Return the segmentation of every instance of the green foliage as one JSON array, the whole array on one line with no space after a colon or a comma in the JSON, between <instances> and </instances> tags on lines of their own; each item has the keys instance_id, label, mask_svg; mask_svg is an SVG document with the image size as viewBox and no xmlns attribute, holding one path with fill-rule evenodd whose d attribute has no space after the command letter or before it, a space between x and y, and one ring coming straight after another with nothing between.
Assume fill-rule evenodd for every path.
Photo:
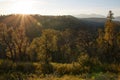
<instances>
[{"instance_id":1,"label":"green foliage","mask_svg":"<svg viewBox=\"0 0 120 80\"><path fill-rule=\"evenodd\" d=\"M89 65L87 65L91 67L90 68L89 72L93 73L91 72L97 72L97 73L101 72L105 72L104 66L103 66L101 61L97 58L93 58L89 59Z\"/></svg>"}]
</instances>

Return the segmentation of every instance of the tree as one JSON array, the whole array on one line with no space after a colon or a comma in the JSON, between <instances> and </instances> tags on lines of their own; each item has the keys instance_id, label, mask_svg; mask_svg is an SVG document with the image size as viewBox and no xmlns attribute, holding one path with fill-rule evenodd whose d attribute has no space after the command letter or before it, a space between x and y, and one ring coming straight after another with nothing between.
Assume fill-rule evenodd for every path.
<instances>
[{"instance_id":1,"label":"tree","mask_svg":"<svg viewBox=\"0 0 120 80\"><path fill-rule=\"evenodd\" d=\"M11 59L14 60L14 54L12 49L13 49L11 42L12 44L12 28L8 28L5 24L1 24L0 27L0 42L4 44L6 47L6 51L9 51Z\"/></svg>"},{"instance_id":2,"label":"tree","mask_svg":"<svg viewBox=\"0 0 120 80\"><path fill-rule=\"evenodd\" d=\"M75 53L76 49L75 40L76 39L74 35L74 30L70 29L66 29L63 31L61 31L61 36L60 41L61 39L60 43L59 48L60 46L60 52L62 57L61 62L63 63L67 62L65 63L69 63L76 60L76 51Z\"/></svg>"},{"instance_id":3,"label":"tree","mask_svg":"<svg viewBox=\"0 0 120 80\"><path fill-rule=\"evenodd\" d=\"M102 56L105 54L103 54L106 48L105 40L104 39L104 33L102 29L99 29L98 32L97 44L96 48L97 46L97 52L98 54L96 55L101 59L105 58ZM98 55L99 55L100 56L98 56Z\"/></svg>"},{"instance_id":4,"label":"tree","mask_svg":"<svg viewBox=\"0 0 120 80\"><path fill-rule=\"evenodd\" d=\"M76 40L78 48L80 51L80 52L84 52L88 54L89 56L93 56L91 55L94 54L96 42L95 41L97 40L94 39L94 35L91 33L87 31L79 31L77 41Z\"/></svg>"},{"instance_id":5,"label":"tree","mask_svg":"<svg viewBox=\"0 0 120 80\"><path fill-rule=\"evenodd\" d=\"M1 24L0 27L0 40L6 47L6 56L10 58L14 61L20 60L24 58L24 60L25 60L27 53L27 49L29 45L29 42L25 34L25 31L23 27L22 26L15 28L11 27L7 27L5 24Z\"/></svg>"},{"instance_id":6,"label":"tree","mask_svg":"<svg viewBox=\"0 0 120 80\"><path fill-rule=\"evenodd\" d=\"M58 41L57 43L58 39L59 31L54 30L50 29L45 29L47 30L43 30L41 36L37 38L34 39L31 44L30 48L30 52L33 52L31 54L36 56L36 60L34 56L34 60L43 62L48 64L51 59L51 57L52 53L56 52L58 49L58 45L57 47L58 43Z\"/></svg>"},{"instance_id":7,"label":"tree","mask_svg":"<svg viewBox=\"0 0 120 80\"><path fill-rule=\"evenodd\" d=\"M100 29L99 33L99 37L97 39L98 47L97 51L98 49L98 52L100 60L102 60L102 61L111 63L112 62L117 62L119 54L118 43L117 39L118 41L118 33L119 31L115 29L117 29L117 25L116 24L113 20L114 19L112 11L109 11L109 12L106 23L105 24L105 30L104 28L105 32L104 34ZM103 37L104 35L104 39Z\"/></svg>"},{"instance_id":8,"label":"tree","mask_svg":"<svg viewBox=\"0 0 120 80\"><path fill-rule=\"evenodd\" d=\"M102 29L100 29L98 30L98 34L97 43L99 48L102 48L104 45L103 46L104 42L104 33Z\"/></svg>"},{"instance_id":9,"label":"tree","mask_svg":"<svg viewBox=\"0 0 120 80\"><path fill-rule=\"evenodd\" d=\"M115 32L116 34L115 29L115 23L111 20L114 19L112 11L109 11L109 12L106 23L105 24L105 32L104 39L111 45L113 45L116 39L116 37Z\"/></svg>"},{"instance_id":10,"label":"tree","mask_svg":"<svg viewBox=\"0 0 120 80\"><path fill-rule=\"evenodd\" d=\"M29 41L27 37L26 36L24 27L21 26L19 27L14 31L13 31L12 35L12 39L13 49L16 59L17 61L17 59L20 60L27 60L28 59L27 55L28 56L27 50L29 46Z\"/></svg>"}]
</instances>

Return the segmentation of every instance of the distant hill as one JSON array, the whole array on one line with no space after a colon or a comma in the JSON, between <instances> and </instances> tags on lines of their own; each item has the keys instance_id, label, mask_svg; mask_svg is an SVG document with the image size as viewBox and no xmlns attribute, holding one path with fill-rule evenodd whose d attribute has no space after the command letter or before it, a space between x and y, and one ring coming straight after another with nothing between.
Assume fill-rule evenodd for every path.
<instances>
[{"instance_id":1,"label":"distant hill","mask_svg":"<svg viewBox=\"0 0 120 80\"><path fill-rule=\"evenodd\" d=\"M105 21L103 19L107 18L103 15L97 14L80 14L78 15L72 15L77 18L81 18L85 19L86 17L86 20L90 20L91 21L92 20L93 21L97 20L98 22L99 20L102 21L102 20ZM120 16L116 16L114 20L116 21L120 21Z\"/></svg>"},{"instance_id":2,"label":"distant hill","mask_svg":"<svg viewBox=\"0 0 120 80\"><path fill-rule=\"evenodd\" d=\"M116 17L115 16L115 20L120 21L120 16Z\"/></svg>"},{"instance_id":3,"label":"distant hill","mask_svg":"<svg viewBox=\"0 0 120 80\"><path fill-rule=\"evenodd\" d=\"M78 19L83 20L88 22L92 22L101 23L105 23L106 19L107 18L80 18Z\"/></svg>"},{"instance_id":4,"label":"distant hill","mask_svg":"<svg viewBox=\"0 0 120 80\"><path fill-rule=\"evenodd\" d=\"M105 18L105 16L98 14L80 14L78 15L74 15L75 17L80 18Z\"/></svg>"},{"instance_id":5,"label":"distant hill","mask_svg":"<svg viewBox=\"0 0 120 80\"><path fill-rule=\"evenodd\" d=\"M97 20L90 18L92 19L86 19L88 18L84 19L79 19L73 16L68 15L64 16L50 16L34 15L30 15L28 16L24 16L24 20L25 18L24 23L27 25L24 25L30 27L34 26L33 27L37 26L41 26L43 28L51 28L59 30L63 30L67 28L79 30L84 30L82 29L87 30L91 30L89 31L93 30L91 31L98 29L99 27L103 27L103 23L104 25L103 21L102 23L99 23L99 22L101 19L97 21ZM7 24L9 26L19 26L21 21L22 21L23 18L21 17L19 16L21 15L10 15L6 16L1 16L0 18L0 22L3 23ZM29 23L29 24L25 22L27 20ZM38 22L40 25L37 25Z\"/></svg>"}]
</instances>

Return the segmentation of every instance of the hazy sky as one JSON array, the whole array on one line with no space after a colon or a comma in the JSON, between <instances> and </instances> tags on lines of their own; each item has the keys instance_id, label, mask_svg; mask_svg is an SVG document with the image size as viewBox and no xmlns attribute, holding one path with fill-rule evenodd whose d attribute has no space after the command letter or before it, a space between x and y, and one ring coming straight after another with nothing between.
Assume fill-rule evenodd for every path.
<instances>
[{"instance_id":1,"label":"hazy sky","mask_svg":"<svg viewBox=\"0 0 120 80\"><path fill-rule=\"evenodd\" d=\"M107 15L108 11L111 10L114 12L115 16L120 16L120 0L0 0L0 14L4 14L19 13L29 13L34 14L51 15L69 15L86 14L94 14L92 13L96 14Z\"/></svg>"}]
</instances>

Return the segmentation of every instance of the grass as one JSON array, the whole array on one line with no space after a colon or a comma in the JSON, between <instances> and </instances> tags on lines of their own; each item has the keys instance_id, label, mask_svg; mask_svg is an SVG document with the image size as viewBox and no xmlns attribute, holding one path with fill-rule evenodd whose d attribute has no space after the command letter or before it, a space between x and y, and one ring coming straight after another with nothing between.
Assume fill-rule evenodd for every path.
<instances>
[{"instance_id":1,"label":"grass","mask_svg":"<svg viewBox=\"0 0 120 80\"><path fill-rule=\"evenodd\" d=\"M93 74L88 74L74 75L64 75L60 77L53 75L47 75L43 77L34 76L33 78L33 76L26 79L29 80L120 80L120 75L115 74L111 73L91 73Z\"/></svg>"}]
</instances>

